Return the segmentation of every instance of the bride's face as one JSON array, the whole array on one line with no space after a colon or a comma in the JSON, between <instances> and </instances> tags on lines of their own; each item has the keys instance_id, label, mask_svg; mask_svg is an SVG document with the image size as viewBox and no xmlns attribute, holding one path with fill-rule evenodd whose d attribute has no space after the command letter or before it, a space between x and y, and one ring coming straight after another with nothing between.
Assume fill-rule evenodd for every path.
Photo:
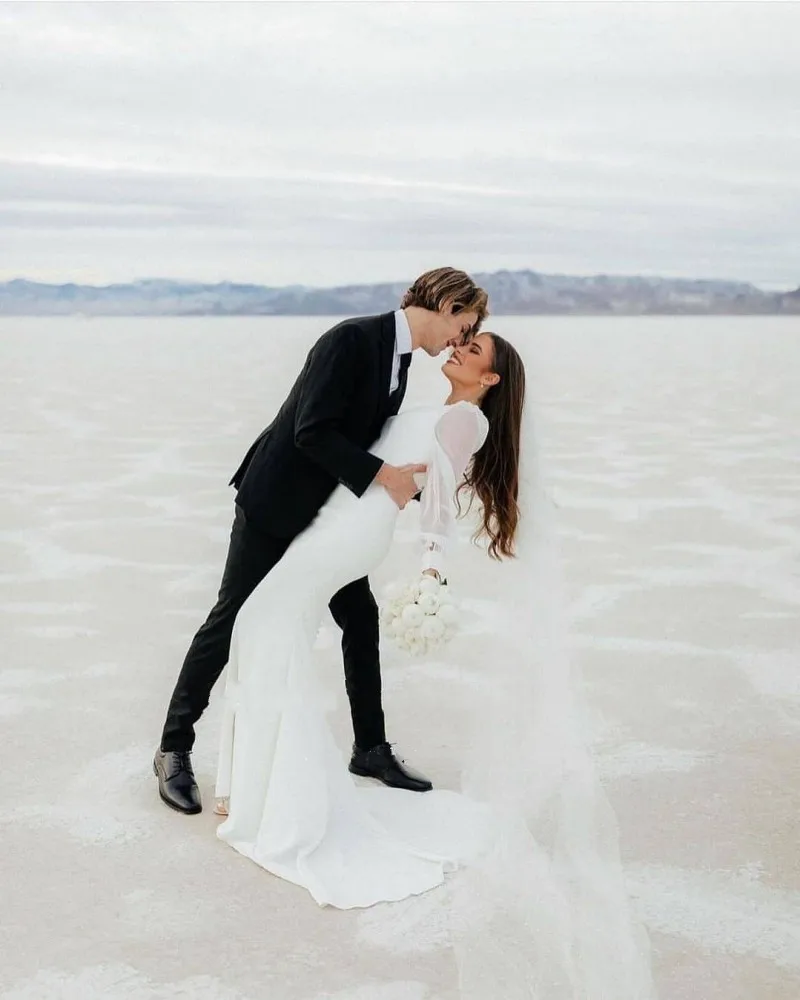
<instances>
[{"instance_id":1,"label":"bride's face","mask_svg":"<svg viewBox=\"0 0 800 1000\"><path fill-rule=\"evenodd\" d=\"M498 376L493 372L494 356L494 346L491 334L479 334L466 344L456 347L447 362L443 365L442 370L452 384L468 390L474 389L477 395L498 381Z\"/></svg>"}]
</instances>

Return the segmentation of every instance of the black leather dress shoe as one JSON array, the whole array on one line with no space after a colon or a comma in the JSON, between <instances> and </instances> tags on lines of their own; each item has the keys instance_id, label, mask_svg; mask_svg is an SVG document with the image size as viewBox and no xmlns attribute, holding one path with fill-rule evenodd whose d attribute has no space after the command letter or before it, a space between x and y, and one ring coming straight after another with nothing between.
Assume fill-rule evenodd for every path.
<instances>
[{"instance_id":1,"label":"black leather dress shoe","mask_svg":"<svg viewBox=\"0 0 800 1000\"><path fill-rule=\"evenodd\" d=\"M420 792L432 790L432 783L422 775L408 768L395 757L390 744L384 743L363 751L354 745L349 768L350 772L358 775L376 778L388 786Z\"/></svg>"},{"instance_id":2,"label":"black leather dress shoe","mask_svg":"<svg viewBox=\"0 0 800 1000\"><path fill-rule=\"evenodd\" d=\"M200 794L191 765L190 751L163 751L159 749L156 752L152 768L158 779L160 797L169 807L186 814L196 814L202 812L202 806Z\"/></svg>"}]
</instances>

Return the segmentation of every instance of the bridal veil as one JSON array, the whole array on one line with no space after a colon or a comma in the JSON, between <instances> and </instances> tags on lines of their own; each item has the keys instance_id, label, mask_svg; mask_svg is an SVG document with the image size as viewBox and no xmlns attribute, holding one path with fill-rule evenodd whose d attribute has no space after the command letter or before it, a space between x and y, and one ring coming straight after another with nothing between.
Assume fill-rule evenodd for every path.
<instances>
[{"instance_id":1,"label":"bridal veil","mask_svg":"<svg viewBox=\"0 0 800 1000\"><path fill-rule=\"evenodd\" d=\"M468 794L491 804L498 819L498 834L490 851L455 876L448 884L451 938L457 957L461 1000L653 1000L648 938L632 912L619 854L615 816L595 770L580 678L569 657L565 600L554 505L550 496L541 443L543 414L536 400L536 373L530 345L515 343L526 363L528 388L523 428L520 496L521 514L516 559L496 563L474 545L463 565L470 565L469 581L479 581L479 607L491 609L492 627L474 638L484 643L480 707L471 721L471 743L462 769L462 788ZM456 579L452 582L457 594L467 589Z\"/></svg>"}]
</instances>

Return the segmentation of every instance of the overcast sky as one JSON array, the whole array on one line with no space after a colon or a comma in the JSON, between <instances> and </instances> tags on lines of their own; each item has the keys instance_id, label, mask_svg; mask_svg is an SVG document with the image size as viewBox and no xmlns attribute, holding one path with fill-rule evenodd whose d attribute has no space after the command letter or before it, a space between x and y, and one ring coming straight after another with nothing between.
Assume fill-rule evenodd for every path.
<instances>
[{"instance_id":1,"label":"overcast sky","mask_svg":"<svg viewBox=\"0 0 800 1000\"><path fill-rule=\"evenodd\" d=\"M380 2L350 4L0 3L0 280L21 276L43 280L101 282L156 276L317 284L403 279L444 263L472 270L523 268L571 273L634 273L737 278L780 289L800 285L800 4L732 3L544 4Z\"/></svg>"}]
</instances>

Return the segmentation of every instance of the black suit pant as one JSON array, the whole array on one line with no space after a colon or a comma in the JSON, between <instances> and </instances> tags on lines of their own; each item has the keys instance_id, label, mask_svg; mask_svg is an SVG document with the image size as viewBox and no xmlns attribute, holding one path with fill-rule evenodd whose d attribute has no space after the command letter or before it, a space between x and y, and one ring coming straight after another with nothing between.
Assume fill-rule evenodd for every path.
<instances>
[{"instance_id":1,"label":"black suit pant","mask_svg":"<svg viewBox=\"0 0 800 1000\"><path fill-rule=\"evenodd\" d=\"M195 738L194 726L208 705L211 691L228 660L234 622L239 610L258 584L284 555L291 540L271 537L249 526L242 508L236 505L228 553L216 604L194 638L187 653L170 702L160 747L165 751L186 751L192 749ZM376 602L365 577L348 584L333 597L329 605L333 618L341 629L346 689L349 700L356 746L366 749L385 741L384 715L382 710L379 647L379 616Z\"/></svg>"}]
</instances>

